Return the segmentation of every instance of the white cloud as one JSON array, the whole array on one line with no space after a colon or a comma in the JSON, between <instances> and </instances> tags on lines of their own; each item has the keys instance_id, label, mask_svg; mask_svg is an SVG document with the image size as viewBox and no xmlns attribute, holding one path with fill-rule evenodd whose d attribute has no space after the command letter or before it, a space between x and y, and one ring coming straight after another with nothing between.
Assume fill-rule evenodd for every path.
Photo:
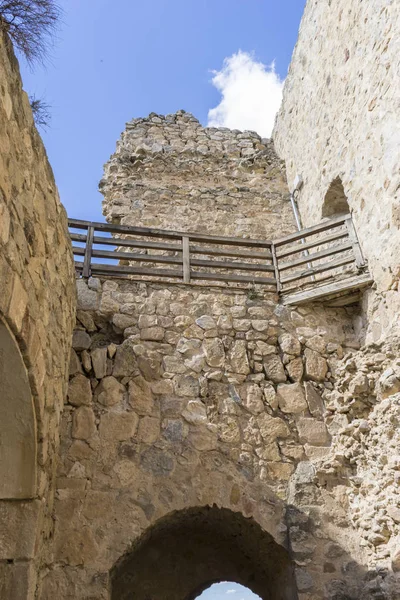
<instances>
[{"instance_id":1,"label":"white cloud","mask_svg":"<svg viewBox=\"0 0 400 600\"><path fill-rule=\"evenodd\" d=\"M208 115L208 127L228 127L232 129L253 130L265 137L270 137L273 128L275 116L279 108L282 96L283 82L275 71L273 62L269 67L258 61L250 54L239 50L236 54L224 59L221 71L213 71L212 83L220 91L222 98L218 106L209 110Z\"/></svg>"}]
</instances>

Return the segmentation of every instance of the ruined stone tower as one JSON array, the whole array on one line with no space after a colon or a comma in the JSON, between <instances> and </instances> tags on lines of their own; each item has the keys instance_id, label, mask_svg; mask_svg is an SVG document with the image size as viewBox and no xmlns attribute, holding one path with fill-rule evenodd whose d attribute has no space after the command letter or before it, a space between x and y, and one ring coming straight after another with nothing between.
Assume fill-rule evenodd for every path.
<instances>
[{"instance_id":1,"label":"ruined stone tower","mask_svg":"<svg viewBox=\"0 0 400 600\"><path fill-rule=\"evenodd\" d=\"M84 259L77 272L93 267L94 277L74 276L67 222L19 78L18 70L8 39L1 40L0 169L0 254L3 289L0 298L0 474L0 597L9 600L193 600L212 583L229 579L244 584L265 600L400 600L400 449L399 270L388 242L398 243L396 195L398 188L392 153L394 103L391 90L399 8L393 1L334 3L309 0L275 130L275 144L253 133L202 127L192 114L152 115L128 122L101 180L107 226L119 245L109 270L86 262L87 248L96 237L92 224L86 224L87 236L72 233L72 239L87 246L73 251ZM184 241L191 233L199 245L213 242L216 261L231 243L230 271L250 254L271 278L279 278L279 243L292 234L299 240L290 200L295 175L302 175L303 185L296 194L304 226L317 226L350 211L374 285L356 292L351 303L310 302L284 304L278 285L252 285L252 277L189 278L150 275L157 259L173 269L183 263ZM204 250L189 241L194 269L205 272ZM360 45L351 30L357 24L360 40L379 29L383 42ZM362 74L362 64L375 64L381 54L387 67ZM341 103L351 103L358 126L351 127ZM368 100L360 82L371 76L385 83L376 87L370 82ZM308 270L309 256L300 251L294 263ZM140 259L149 265L135 276L128 269ZM127 240L130 227L142 233L141 241ZM168 231L175 246L156 241ZM366 142L359 131L366 121L369 128ZM313 244L327 252L325 237ZM243 248L246 239L253 244L252 254ZM368 118L376 109L382 119Z\"/></svg>"}]
</instances>

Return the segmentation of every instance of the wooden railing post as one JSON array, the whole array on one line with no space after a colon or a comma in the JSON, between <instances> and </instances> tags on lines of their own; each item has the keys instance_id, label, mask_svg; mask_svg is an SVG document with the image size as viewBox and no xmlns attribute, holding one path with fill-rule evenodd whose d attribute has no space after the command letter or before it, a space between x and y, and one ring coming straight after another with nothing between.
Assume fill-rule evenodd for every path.
<instances>
[{"instance_id":1,"label":"wooden railing post","mask_svg":"<svg viewBox=\"0 0 400 600\"><path fill-rule=\"evenodd\" d=\"M354 254L356 264L357 268L361 268L365 266L365 262L358 239L356 231L351 216L345 220L345 224L348 232L349 240L351 242Z\"/></svg>"},{"instance_id":2,"label":"wooden railing post","mask_svg":"<svg viewBox=\"0 0 400 600\"><path fill-rule=\"evenodd\" d=\"M277 293L280 293L282 289L280 278L279 269L276 254L275 246L272 242L270 249L271 247L271 251L274 269L276 281L277 291Z\"/></svg>"},{"instance_id":3,"label":"wooden railing post","mask_svg":"<svg viewBox=\"0 0 400 600\"><path fill-rule=\"evenodd\" d=\"M183 282L189 285L190 281L190 257L189 240L189 236L182 236L182 253L183 275Z\"/></svg>"},{"instance_id":4,"label":"wooden railing post","mask_svg":"<svg viewBox=\"0 0 400 600\"><path fill-rule=\"evenodd\" d=\"M82 277L87 278L91 277L91 263L92 251L94 232L94 226L88 226L86 243L84 259L82 273Z\"/></svg>"}]
</instances>

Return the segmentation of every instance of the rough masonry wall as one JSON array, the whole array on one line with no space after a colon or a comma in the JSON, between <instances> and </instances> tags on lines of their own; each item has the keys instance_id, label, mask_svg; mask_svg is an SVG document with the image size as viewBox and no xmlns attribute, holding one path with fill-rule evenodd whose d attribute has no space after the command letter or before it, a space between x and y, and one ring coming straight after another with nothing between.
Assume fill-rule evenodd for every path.
<instances>
[{"instance_id":1,"label":"rough masonry wall","mask_svg":"<svg viewBox=\"0 0 400 600\"><path fill-rule=\"evenodd\" d=\"M129 555L132 544L155 523L176 511L215 505L253 518L297 563L296 575L301 598L334 598L339 585L359 591L365 587L365 560L356 543L357 537L348 535L347 496L316 487L316 464L329 455L331 436L338 426L334 412L325 413L322 395L334 387L336 365L346 351L357 345L351 315L343 309L326 311L317 307L290 310L280 307L274 294L254 298L248 291L209 290L187 287L90 279L88 283L78 281L79 307L70 366L70 384L64 413L55 516L54 563L41 582L41 600L50 600L57 593L60 598L110 598L110 571L119 559ZM257 592L264 598L270 597L265 587Z\"/></svg>"},{"instance_id":2,"label":"rough masonry wall","mask_svg":"<svg viewBox=\"0 0 400 600\"><path fill-rule=\"evenodd\" d=\"M60 203L52 172L41 140L34 125L28 98L22 88L18 66L8 38L0 35L0 314L2 330L13 340L21 359L22 368L10 359L17 354L0 354L0 394L1 426L10 431L26 428L25 434L31 436L29 457L30 479L36 462L36 471L29 492L7 491L7 501L2 494L4 481L0 481L0 597L5 598L33 598L36 590L35 570L44 559L42 552L43 541L51 536L53 525L51 517L60 415L66 393L67 371L76 297L73 264L64 209ZM12 377L18 377L15 386L21 402L21 381L26 376L29 383L24 406L15 403L13 408L5 404L13 401ZM0 440L0 460L9 460L8 469L14 469L21 456L10 457L1 445L8 436ZM7 382L10 393L5 394L3 377ZM25 462L19 465L22 474L27 467Z\"/></svg>"},{"instance_id":3,"label":"rough masonry wall","mask_svg":"<svg viewBox=\"0 0 400 600\"><path fill-rule=\"evenodd\" d=\"M363 250L377 285L378 292L392 291L376 299L374 294L367 294L365 311L369 322L368 341L380 341L396 323L400 307L398 288L399 281L400 225L399 195L400 183L399 157L400 135L399 121L400 51L400 4L395 0L342 0L330 1L308 0L285 86L282 106L277 118L273 136L278 154L286 163L288 181L290 188L297 173L303 176L304 186L300 193L299 204L304 226L319 223L324 199L330 185L337 177L341 178Z\"/></svg>"},{"instance_id":4,"label":"rough masonry wall","mask_svg":"<svg viewBox=\"0 0 400 600\"><path fill-rule=\"evenodd\" d=\"M189 113L179 111L175 114L165 116L152 113L148 118L134 119L128 123L117 145L117 150L105 167L105 174L99 188L105 196L103 211L108 222L212 234L263 239L269 239L279 232L283 235L294 231L294 222L282 163L276 155L271 140L262 139L255 132L230 130L223 128L203 128L196 118Z\"/></svg>"}]
</instances>

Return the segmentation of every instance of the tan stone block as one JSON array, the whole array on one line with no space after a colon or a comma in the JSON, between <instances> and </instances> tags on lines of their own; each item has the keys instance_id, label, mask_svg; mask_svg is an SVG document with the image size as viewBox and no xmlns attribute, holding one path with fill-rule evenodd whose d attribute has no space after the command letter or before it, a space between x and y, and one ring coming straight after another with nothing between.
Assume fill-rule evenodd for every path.
<instances>
[{"instance_id":1,"label":"tan stone block","mask_svg":"<svg viewBox=\"0 0 400 600\"><path fill-rule=\"evenodd\" d=\"M154 443L160 436L160 419L148 416L145 416L140 419L137 435L137 439L142 442L149 444Z\"/></svg>"},{"instance_id":2,"label":"tan stone block","mask_svg":"<svg viewBox=\"0 0 400 600\"><path fill-rule=\"evenodd\" d=\"M126 411L121 413L113 412L107 413L101 416L99 428L99 433L101 437L110 441L114 441L114 442L127 440L134 437L138 427L139 418L135 413Z\"/></svg>"},{"instance_id":3,"label":"tan stone block","mask_svg":"<svg viewBox=\"0 0 400 600\"><path fill-rule=\"evenodd\" d=\"M250 371L249 363L247 353L246 346L246 342L243 340L236 340L232 345L229 354L229 360L231 368L233 373L239 373L237 374L247 375Z\"/></svg>"},{"instance_id":4,"label":"tan stone block","mask_svg":"<svg viewBox=\"0 0 400 600\"><path fill-rule=\"evenodd\" d=\"M278 417L271 417L268 413L263 413L257 417L257 422L262 436L265 441L270 442L278 438L285 438L289 437L290 433L289 429L287 425L284 420Z\"/></svg>"},{"instance_id":5,"label":"tan stone block","mask_svg":"<svg viewBox=\"0 0 400 600\"><path fill-rule=\"evenodd\" d=\"M218 425L218 437L222 442L229 443L236 443L240 442L241 437L241 433L239 425L237 420L232 417L226 416L228 417L222 417Z\"/></svg>"},{"instance_id":6,"label":"tan stone block","mask_svg":"<svg viewBox=\"0 0 400 600\"><path fill-rule=\"evenodd\" d=\"M307 443L314 446L324 445L329 442L329 436L328 432L324 423L313 418L300 417L296 423L297 428L299 433L299 438L302 443Z\"/></svg>"},{"instance_id":7,"label":"tan stone block","mask_svg":"<svg viewBox=\"0 0 400 600\"><path fill-rule=\"evenodd\" d=\"M0 502L0 521L1 525L0 544L0 560L17 559L32 559L35 555L36 543L37 535L40 530L41 524L41 515L42 505L39 500L21 501L6 501L4 500Z\"/></svg>"},{"instance_id":8,"label":"tan stone block","mask_svg":"<svg viewBox=\"0 0 400 600\"><path fill-rule=\"evenodd\" d=\"M70 356L69 369L69 376L73 376L79 373L82 373L82 369L79 358L77 354L74 349L71 348Z\"/></svg>"},{"instance_id":9,"label":"tan stone block","mask_svg":"<svg viewBox=\"0 0 400 600\"><path fill-rule=\"evenodd\" d=\"M259 458L265 461L277 461L282 460L279 451L278 444L275 442L273 442L257 448L254 450Z\"/></svg>"},{"instance_id":10,"label":"tan stone block","mask_svg":"<svg viewBox=\"0 0 400 600\"><path fill-rule=\"evenodd\" d=\"M155 326L157 327L151 327L143 329L140 332L140 337L142 340L155 341L159 341L163 340L165 331L162 327Z\"/></svg>"},{"instance_id":11,"label":"tan stone block","mask_svg":"<svg viewBox=\"0 0 400 600\"><path fill-rule=\"evenodd\" d=\"M316 381L324 381L325 378L328 371L328 367L327 362L321 355L314 351L306 348L305 353L305 373L307 378Z\"/></svg>"},{"instance_id":12,"label":"tan stone block","mask_svg":"<svg viewBox=\"0 0 400 600\"><path fill-rule=\"evenodd\" d=\"M175 377L174 382L175 392L177 396L182 396L195 397L199 396L199 382L197 378L190 376L183 375Z\"/></svg>"},{"instance_id":13,"label":"tan stone block","mask_svg":"<svg viewBox=\"0 0 400 600\"><path fill-rule=\"evenodd\" d=\"M297 357L289 362L286 367L289 377L292 381L299 382L301 381L303 376L304 370L303 361L301 357Z\"/></svg>"},{"instance_id":14,"label":"tan stone block","mask_svg":"<svg viewBox=\"0 0 400 600\"><path fill-rule=\"evenodd\" d=\"M138 376L129 381L129 403L135 411L140 415L152 414L154 407L154 401L151 386L142 376Z\"/></svg>"},{"instance_id":15,"label":"tan stone block","mask_svg":"<svg viewBox=\"0 0 400 600\"><path fill-rule=\"evenodd\" d=\"M225 350L222 341L217 338L212 339L205 339L203 342L203 347L206 361L209 366L215 368L222 367L225 362Z\"/></svg>"},{"instance_id":16,"label":"tan stone block","mask_svg":"<svg viewBox=\"0 0 400 600\"><path fill-rule=\"evenodd\" d=\"M101 347L95 349L91 351L91 360L95 376L97 379L101 379L106 376L107 368L107 347Z\"/></svg>"},{"instance_id":17,"label":"tan stone block","mask_svg":"<svg viewBox=\"0 0 400 600\"><path fill-rule=\"evenodd\" d=\"M285 333L280 336L278 341L282 351L287 354L295 356L299 356L301 352L301 345L298 339L289 333Z\"/></svg>"},{"instance_id":18,"label":"tan stone block","mask_svg":"<svg viewBox=\"0 0 400 600\"><path fill-rule=\"evenodd\" d=\"M288 481L294 471L294 467L291 463L275 462L269 462L267 465L267 472L270 479L277 480Z\"/></svg>"},{"instance_id":19,"label":"tan stone block","mask_svg":"<svg viewBox=\"0 0 400 600\"><path fill-rule=\"evenodd\" d=\"M21 330L23 318L24 318L27 307L28 301L28 297L27 293L24 288L21 280L19 276L15 273L13 280L13 286L11 298L8 313L8 317L10 321L17 331Z\"/></svg>"},{"instance_id":20,"label":"tan stone block","mask_svg":"<svg viewBox=\"0 0 400 600\"><path fill-rule=\"evenodd\" d=\"M95 418L94 413L92 409L86 406L81 406L75 410L73 414L72 429L72 438L77 439L87 440L94 436L97 431L95 423Z\"/></svg>"},{"instance_id":21,"label":"tan stone block","mask_svg":"<svg viewBox=\"0 0 400 600\"><path fill-rule=\"evenodd\" d=\"M257 384L251 384L244 387L242 393L242 399L244 407L251 413L255 415L260 413L264 411L263 395L263 391Z\"/></svg>"},{"instance_id":22,"label":"tan stone block","mask_svg":"<svg viewBox=\"0 0 400 600\"><path fill-rule=\"evenodd\" d=\"M108 376L101 380L94 393L95 400L104 406L110 407L118 404L122 403L126 389L114 376Z\"/></svg>"},{"instance_id":23,"label":"tan stone block","mask_svg":"<svg viewBox=\"0 0 400 600\"><path fill-rule=\"evenodd\" d=\"M0 563L0 591L1 597L5 600L34 600L35 596L37 579L36 574L36 570L32 561L27 563Z\"/></svg>"},{"instance_id":24,"label":"tan stone block","mask_svg":"<svg viewBox=\"0 0 400 600\"><path fill-rule=\"evenodd\" d=\"M271 380L274 383L284 383L287 379L283 364L279 356L275 354L272 354L264 357L263 362L264 369L267 379Z\"/></svg>"},{"instance_id":25,"label":"tan stone block","mask_svg":"<svg viewBox=\"0 0 400 600\"><path fill-rule=\"evenodd\" d=\"M1 283L0 304L0 311L4 314L8 314L8 310L11 299L12 291L14 284L13 280L14 276L13 272L10 266L6 260L4 256L0 256L0 279Z\"/></svg>"},{"instance_id":26,"label":"tan stone block","mask_svg":"<svg viewBox=\"0 0 400 600\"><path fill-rule=\"evenodd\" d=\"M284 384L278 385L277 394L279 407L284 413L293 414L297 414L302 412L307 409L307 405L302 384L298 383L294 383L292 384Z\"/></svg>"},{"instance_id":27,"label":"tan stone block","mask_svg":"<svg viewBox=\"0 0 400 600\"><path fill-rule=\"evenodd\" d=\"M92 400L92 391L91 387L90 380L82 374L77 374L69 383L67 396L70 404L74 406L89 405Z\"/></svg>"}]
</instances>

